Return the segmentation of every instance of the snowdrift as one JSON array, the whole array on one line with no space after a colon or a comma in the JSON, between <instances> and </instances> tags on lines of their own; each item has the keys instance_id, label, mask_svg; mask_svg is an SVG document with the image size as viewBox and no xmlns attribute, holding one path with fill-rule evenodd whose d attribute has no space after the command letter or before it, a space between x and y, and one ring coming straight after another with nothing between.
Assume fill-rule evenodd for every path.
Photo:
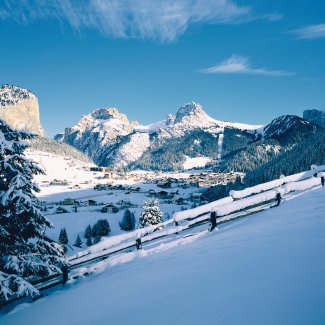
<instances>
[{"instance_id":1,"label":"snowdrift","mask_svg":"<svg viewBox=\"0 0 325 325\"><path fill-rule=\"evenodd\" d=\"M189 210L181 211L174 213L173 218L175 222L177 222L190 218L196 217L204 214L209 213L216 207L224 204L233 202L233 198L231 196L215 201L209 203Z\"/></svg>"},{"instance_id":2,"label":"snowdrift","mask_svg":"<svg viewBox=\"0 0 325 325\"><path fill-rule=\"evenodd\" d=\"M280 190L273 190L267 191L263 193L257 194L253 196L229 203L218 206L212 210L216 212L217 216L224 216L234 212L242 210L246 208L266 202L272 200L276 199L277 193L285 194L283 189Z\"/></svg>"}]
</instances>

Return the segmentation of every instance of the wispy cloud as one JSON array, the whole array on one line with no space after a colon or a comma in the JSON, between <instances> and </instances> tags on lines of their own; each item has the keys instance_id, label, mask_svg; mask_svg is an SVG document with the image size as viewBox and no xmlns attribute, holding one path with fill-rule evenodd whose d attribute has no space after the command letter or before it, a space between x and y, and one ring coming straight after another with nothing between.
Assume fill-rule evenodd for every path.
<instances>
[{"instance_id":1,"label":"wispy cloud","mask_svg":"<svg viewBox=\"0 0 325 325\"><path fill-rule=\"evenodd\" d=\"M324 38L325 36L325 24L316 24L318 25L313 25L307 26L303 28L297 29L290 32L293 33L299 38L304 39L313 39Z\"/></svg>"},{"instance_id":2,"label":"wispy cloud","mask_svg":"<svg viewBox=\"0 0 325 325\"><path fill-rule=\"evenodd\" d=\"M37 19L54 18L64 21L68 21L73 28L79 30L85 27L97 29L102 33L112 37L123 38L127 37L157 39L161 41L173 41L185 32L191 25L203 23L231 23L249 19L251 8L238 5L232 0L114 0L3 0L0 6L0 19L9 19L24 23Z\"/></svg>"},{"instance_id":3,"label":"wispy cloud","mask_svg":"<svg viewBox=\"0 0 325 325\"><path fill-rule=\"evenodd\" d=\"M248 59L244 57L236 55L232 55L231 57L216 65L207 69L200 71L205 73L224 74L248 74L252 75L273 76L280 76L278 77L294 75L293 73L284 71L276 70L270 70L263 68L258 68L252 67Z\"/></svg>"}]
</instances>

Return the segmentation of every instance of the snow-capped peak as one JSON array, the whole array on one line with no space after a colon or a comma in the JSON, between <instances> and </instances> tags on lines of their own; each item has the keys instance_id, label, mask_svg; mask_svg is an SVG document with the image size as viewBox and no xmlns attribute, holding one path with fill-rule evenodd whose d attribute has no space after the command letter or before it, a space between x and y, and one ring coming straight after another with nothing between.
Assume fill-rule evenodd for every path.
<instances>
[{"instance_id":1,"label":"snow-capped peak","mask_svg":"<svg viewBox=\"0 0 325 325\"><path fill-rule=\"evenodd\" d=\"M176 115L174 122L174 124L180 123L184 124L188 124L198 126L202 126L208 124L212 124L210 123L215 121L212 118L207 115L200 104L195 102L191 102L184 105L184 106L180 107Z\"/></svg>"},{"instance_id":2,"label":"snow-capped peak","mask_svg":"<svg viewBox=\"0 0 325 325\"><path fill-rule=\"evenodd\" d=\"M127 119L126 115L121 113L115 108L101 108L94 110L90 115L95 119L104 120L108 120L113 118L121 120L127 120Z\"/></svg>"},{"instance_id":3,"label":"snow-capped peak","mask_svg":"<svg viewBox=\"0 0 325 325\"><path fill-rule=\"evenodd\" d=\"M134 127L138 125L138 122L133 122L129 121L126 115L120 112L115 108L101 108L95 109L92 113L83 116L80 120L77 125L72 128L75 131L84 131L91 128L92 129L100 130L105 129L105 130L114 129L117 131L125 131L122 133L130 133Z\"/></svg>"},{"instance_id":4,"label":"snow-capped peak","mask_svg":"<svg viewBox=\"0 0 325 325\"><path fill-rule=\"evenodd\" d=\"M262 126L260 125L251 125L238 123L228 122L223 121L214 119L207 114L199 103L195 102L191 102L184 105L184 106L180 107L176 115L174 123L176 125L179 123L185 126L191 127L210 128L210 127L217 128L222 128L226 127L239 129L242 130L254 130Z\"/></svg>"}]
</instances>

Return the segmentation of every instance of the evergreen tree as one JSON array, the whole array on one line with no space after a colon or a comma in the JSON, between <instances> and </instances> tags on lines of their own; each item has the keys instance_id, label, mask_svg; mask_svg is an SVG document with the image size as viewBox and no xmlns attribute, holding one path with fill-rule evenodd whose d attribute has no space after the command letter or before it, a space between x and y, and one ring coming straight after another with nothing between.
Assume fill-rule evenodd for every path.
<instances>
[{"instance_id":1,"label":"evergreen tree","mask_svg":"<svg viewBox=\"0 0 325 325\"><path fill-rule=\"evenodd\" d=\"M96 224L94 224L91 231L92 237L103 236L107 236L111 230L110 231L110 226L108 221L106 220L108 219L101 219L97 221Z\"/></svg>"},{"instance_id":2,"label":"evergreen tree","mask_svg":"<svg viewBox=\"0 0 325 325\"><path fill-rule=\"evenodd\" d=\"M96 244L100 242L101 240L101 236L100 235L96 235L96 237L94 239L93 244Z\"/></svg>"},{"instance_id":3,"label":"evergreen tree","mask_svg":"<svg viewBox=\"0 0 325 325\"><path fill-rule=\"evenodd\" d=\"M143 208L143 210L140 215L139 220L139 228L143 228L147 226L154 225L161 223L162 221L163 212L160 210L159 203L156 199L144 203Z\"/></svg>"},{"instance_id":4,"label":"evergreen tree","mask_svg":"<svg viewBox=\"0 0 325 325\"><path fill-rule=\"evenodd\" d=\"M62 228L59 235L59 240L58 240L60 244L64 245L68 244L68 239L67 232L65 228Z\"/></svg>"},{"instance_id":5,"label":"evergreen tree","mask_svg":"<svg viewBox=\"0 0 325 325\"><path fill-rule=\"evenodd\" d=\"M87 237L86 245L88 246L92 246L93 242L92 244L92 241L90 236L88 239Z\"/></svg>"},{"instance_id":6,"label":"evergreen tree","mask_svg":"<svg viewBox=\"0 0 325 325\"><path fill-rule=\"evenodd\" d=\"M33 162L25 158L24 150L29 146L23 141L36 136L26 132L13 130L4 121L0 120L0 297L8 299L11 295L25 296L23 295L34 296L40 293L28 282L31 277L42 277L62 272L60 270L66 263L62 249L58 244L49 242L45 237L46 227L52 227L51 222L42 215L40 202L33 193L39 191L38 187L33 181L33 175L42 173L41 169Z\"/></svg>"},{"instance_id":7,"label":"evergreen tree","mask_svg":"<svg viewBox=\"0 0 325 325\"><path fill-rule=\"evenodd\" d=\"M97 225L97 223L93 225L91 229L91 236L93 237L97 237L95 236L99 235L98 223Z\"/></svg>"},{"instance_id":8,"label":"evergreen tree","mask_svg":"<svg viewBox=\"0 0 325 325\"><path fill-rule=\"evenodd\" d=\"M98 234L101 236L107 236L111 230L110 231L110 226L108 220L106 219L99 219L97 223Z\"/></svg>"},{"instance_id":9,"label":"evergreen tree","mask_svg":"<svg viewBox=\"0 0 325 325\"><path fill-rule=\"evenodd\" d=\"M81 238L80 238L79 234L78 234L76 239L74 245L75 246L80 248L82 244Z\"/></svg>"},{"instance_id":10,"label":"evergreen tree","mask_svg":"<svg viewBox=\"0 0 325 325\"><path fill-rule=\"evenodd\" d=\"M91 227L92 226L88 225L85 231L84 237L88 239L89 238L91 238L92 234Z\"/></svg>"},{"instance_id":11,"label":"evergreen tree","mask_svg":"<svg viewBox=\"0 0 325 325\"><path fill-rule=\"evenodd\" d=\"M125 231L130 231L135 229L135 224L136 222L134 213L132 212L128 209L126 209L123 216L122 220L119 223L121 229Z\"/></svg>"}]
</instances>

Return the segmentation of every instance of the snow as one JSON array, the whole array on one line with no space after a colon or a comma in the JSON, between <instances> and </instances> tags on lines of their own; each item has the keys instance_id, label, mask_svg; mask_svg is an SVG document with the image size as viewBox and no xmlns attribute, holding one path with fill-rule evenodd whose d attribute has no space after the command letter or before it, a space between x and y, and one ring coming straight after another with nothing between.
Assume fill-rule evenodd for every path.
<instances>
[{"instance_id":1,"label":"snow","mask_svg":"<svg viewBox=\"0 0 325 325\"><path fill-rule=\"evenodd\" d=\"M179 221L198 216L202 214L208 213L218 206L233 202L233 198L229 196L219 200L208 203L209 204L202 205L192 209L183 211L175 212L173 216L174 221Z\"/></svg>"},{"instance_id":2,"label":"snow","mask_svg":"<svg viewBox=\"0 0 325 325\"><path fill-rule=\"evenodd\" d=\"M167 120L164 120L160 121L153 123L149 125L141 125L135 129L135 131L142 132L152 133L156 132L160 129L168 127L167 126Z\"/></svg>"},{"instance_id":3,"label":"snow","mask_svg":"<svg viewBox=\"0 0 325 325\"><path fill-rule=\"evenodd\" d=\"M305 190L321 184L321 179L319 178L310 178L305 180L297 182L291 182L284 185L285 192L288 193L294 191Z\"/></svg>"},{"instance_id":4,"label":"snow","mask_svg":"<svg viewBox=\"0 0 325 325\"><path fill-rule=\"evenodd\" d=\"M183 163L183 167L186 171L187 170L198 167L204 167L213 160L209 157L193 157L185 156L185 162Z\"/></svg>"},{"instance_id":5,"label":"snow","mask_svg":"<svg viewBox=\"0 0 325 325\"><path fill-rule=\"evenodd\" d=\"M217 214L217 216L222 216L227 215L233 212L241 210L254 205L260 204L264 202L275 199L278 192L279 192L284 195L284 190L277 189L279 190L275 191L277 190L272 190L268 191L245 198L229 203L224 204L218 206L213 209Z\"/></svg>"},{"instance_id":6,"label":"snow","mask_svg":"<svg viewBox=\"0 0 325 325\"><path fill-rule=\"evenodd\" d=\"M248 196L272 189L279 186L283 184L284 182L282 178L281 178L269 182L260 184L255 186L246 188L242 190L238 191L233 190L228 194L235 199L241 199Z\"/></svg>"},{"instance_id":7,"label":"snow","mask_svg":"<svg viewBox=\"0 0 325 325\"><path fill-rule=\"evenodd\" d=\"M116 157L114 157L114 160L120 165L126 166L131 162L133 162L140 158L145 151L150 147L150 141L149 134L147 133L135 133L131 135L130 136L128 140L130 140L129 141L122 145L117 153Z\"/></svg>"},{"instance_id":8,"label":"snow","mask_svg":"<svg viewBox=\"0 0 325 325\"><path fill-rule=\"evenodd\" d=\"M314 176L314 174L318 172L325 171L325 165L321 166L315 166L310 170L284 177L280 177L280 178L272 181L256 185L256 186L246 188L242 190L237 191L233 190L228 193L235 199L239 199L255 194L275 188L287 183L300 181Z\"/></svg>"},{"instance_id":9,"label":"snow","mask_svg":"<svg viewBox=\"0 0 325 325\"><path fill-rule=\"evenodd\" d=\"M325 296L325 253L323 248L325 244L325 219L323 213L325 206L325 190L321 189L313 190L274 209L220 227L218 231L184 238L180 236L174 241L154 248L148 248L141 252L132 252L102 263L96 267L99 272L81 280L55 290L48 296L30 304L26 303L17 307L8 315L3 315L0 323L4 325L27 324L138 324L277 324L323 324L325 320L324 300Z\"/></svg>"},{"instance_id":10,"label":"snow","mask_svg":"<svg viewBox=\"0 0 325 325\"><path fill-rule=\"evenodd\" d=\"M65 157L47 152L32 150L28 149L26 152L26 157L33 160L37 162L44 171L46 175L40 175L36 176L36 181L40 184L44 181L51 181L55 179L64 180L70 181L76 184L80 182L80 180L85 181L91 181L94 177L93 172L89 172L89 168L94 165L89 163L85 163L75 159L69 157Z\"/></svg>"}]
</instances>

